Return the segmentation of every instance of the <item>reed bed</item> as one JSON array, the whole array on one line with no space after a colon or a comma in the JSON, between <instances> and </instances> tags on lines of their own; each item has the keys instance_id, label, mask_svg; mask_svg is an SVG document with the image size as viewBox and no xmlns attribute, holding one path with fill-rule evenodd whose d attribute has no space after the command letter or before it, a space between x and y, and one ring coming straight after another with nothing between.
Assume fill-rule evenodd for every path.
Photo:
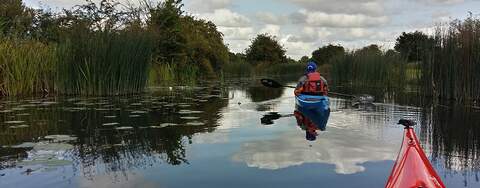
<instances>
[{"instance_id":1,"label":"reed bed","mask_svg":"<svg viewBox=\"0 0 480 188\"><path fill-rule=\"evenodd\" d=\"M379 87L402 87L405 85L406 71L406 67L405 69L406 62L397 56L388 56L382 53L378 53L364 52L360 53L356 52L349 52L349 53L335 57L330 61L331 67L330 75L333 84L338 85L344 85L364 87L364 86Z\"/></svg>"},{"instance_id":2,"label":"reed bed","mask_svg":"<svg viewBox=\"0 0 480 188\"><path fill-rule=\"evenodd\" d=\"M55 69L54 69L56 62L55 54L56 48L54 45L46 45L36 41L27 41L11 39L3 39L0 43L0 95L9 96L20 95L24 95L53 92L55 88L54 82L55 78Z\"/></svg>"},{"instance_id":3,"label":"reed bed","mask_svg":"<svg viewBox=\"0 0 480 188\"><path fill-rule=\"evenodd\" d=\"M480 23L480 18L470 17L465 20L461 21L460 20L454 21L447 26L437 26L434 38L435 43L431 47L430 52L426 53L426 59L423 64L422 69L423 74L422 79L425 94L431 96L437 97L441 99L450 99L465 103L472 103L475 105L480 105Z\"/></svg>"},{"instance_id":4,"label":"reed bed","mask_svg":"<svg viewBox=\"0 0 480 188\"><path fill-rule=\"evenodd\" d=\"M57 54L59 62L57 69L58 84L59 92L70 95L116 95L129 94L143 92L147 82L153 46L151 38L148 34L144 33L129 32L115 33L106 32L84 33L81 32L70 37L65 41L59 44Z\"/></svg>"},{"instance_id":5,"label":"reed bed","mask_svg":"<svg viewBox=\"0 0 480 188\"><path fill-rule=\"evenodd\" d=\"M199 67L195 65L178 63L155 63L150 70L149 81L149 86L168 85L184 85L182 84L190 85L194 85L198 80L201 76Z\"/></svg>"}]
</instances>

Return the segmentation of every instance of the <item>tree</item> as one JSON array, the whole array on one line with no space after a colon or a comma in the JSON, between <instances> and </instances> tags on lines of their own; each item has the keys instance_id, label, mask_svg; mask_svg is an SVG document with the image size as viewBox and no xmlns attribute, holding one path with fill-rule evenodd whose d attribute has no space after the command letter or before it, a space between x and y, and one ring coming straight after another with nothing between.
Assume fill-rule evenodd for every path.
<instances>
[{"instance_id":1,"label":"tree","mask_svg":"<svg viewBox=\"0 0 480 188\"><path fill-rule=\"evenodd\" d=\"M149 7L149 14L148 25L151 30L156 36L156 56L157 62L172 62L179 61L185 57L185 48L186 39L182 37L181 32L181 25L180 20L183 13L182 9L183 5L181 0L165 0L167 1L161 2L154 7Z\"/></svg>"},{"instance_id":2,"label":"tree","mask_svg":"<svg viewBox=\"0 0 480 188\"><path fill-rule=\"evenodd\" d=\"M287 61L286 54L285 56L286 51L283 46L280 45L276 39L276 38L267 34L260 34L253 40L251 45L246 49L246 53L247 59L250 63L254 63L254 64L263 62L268 63L283 63Z\"/></svg>"},{"instance_id":3,"label":"tree","mask_svg":"<svg viewBox=\"0 0 480 188\"><path fill-rule=\"evenodd\" d=\"M338 46L330 44L322 47L312 52L312 58L316 63L320 65L328 63L333 57L346 54L345 53L345 49L342 46L338 45Z\"/></svg>"},{"instance_id":4,"label":"tree","mask_svg":"<svg viewBox=\"0 0 480 188\"><path fill-rule=\"evenodd\" d=\"M371 44L371 45L364 47L354 52L357 54L368 55L375 55L379 56L382 55L382 52L379 46L375 44Z\"/></svg>"},{"instance_id":5,"label":"tree","mask_svg":"<svg viewBox=\"0 0 480 188\"><path fill-rule=\"evenodd\" d=\"M31 28L33 20L34 14L33 9L26 7L22 2L22 0L2 0L0 3L0 31L1 35L8 36L27 37L32 28Z\"/></svg>"},{"instance_id":6,"label":"tree","mask_svg":"<svg viewBox=\"0 0 480 188\"><path fill-rule=\"evenodd\" d=\"M397 51L405 58L409 61L418 61L422 60L425 54L433 44L434 42L433 38L428 36L422 32L418 31L416 31L411 33L407 33L403 32L396 40L395 50Z\"/></svg>"},{"instance_id":7,"label":"tree","mask_svg":"<svg viewBox=\"0 0 480 188\"><path fill-rule=\"evenodd\" d=\"M307 64L310 59L310 57L306 56L304 56L298 61L303 64Z\"/></svg>"}]
</instances>

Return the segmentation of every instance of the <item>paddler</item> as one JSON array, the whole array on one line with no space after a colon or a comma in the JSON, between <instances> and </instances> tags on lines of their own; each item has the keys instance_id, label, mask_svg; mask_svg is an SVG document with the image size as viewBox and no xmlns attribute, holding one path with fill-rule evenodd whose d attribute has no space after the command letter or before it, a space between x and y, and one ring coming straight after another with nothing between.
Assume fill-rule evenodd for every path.
<instances>
[{"instance_id":1,"label":"paddler","mask_svg":"<svg viewBox=\"0 0 480 188\"><path fill-rule=\"evenodd\" d=\"M305 75L300 78L298 83L294 92L296 96L297 95L301 94L314 95L328 95L328 86L327 82L325 78L321 76L319 72L317 72L317 64L312 60L310 60L307 65Z\"/></svg>"}]
</instances>

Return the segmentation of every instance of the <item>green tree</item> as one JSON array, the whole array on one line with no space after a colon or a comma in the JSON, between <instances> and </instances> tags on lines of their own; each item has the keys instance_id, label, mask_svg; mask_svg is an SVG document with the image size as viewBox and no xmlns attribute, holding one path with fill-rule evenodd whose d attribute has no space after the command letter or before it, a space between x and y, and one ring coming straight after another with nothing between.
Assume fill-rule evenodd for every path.
<instances>
[{"instance_id":1,"label":"green tree","mask_svg":"<svg viewBox=\"0 0 480 188\"><path fill-rule=\"evenodd\" d=\"M156 38L156 57L157 61L162 62L170 62L181 61L185 62L185 47L186 39L182 36L181 31L181 25L180 20L183 13L182 9L183 5L181 0L167 0L157 4L155 7L149 7L149 14L148 25L151 31L155 34Z\"/></svg>"},{"instance_id":2,"label":"green tree","mask_svg":"<svg viewBox=\"0 0 480 188\"><path fill-rule=\"evenodd\" d=\"M312 52L312 58L316 63L320 65L328 63L333 57L346 54L345 53L345 51L344 47L330 44L322 47Z\"/></svg>"},{"instance_id":3,"label":"green tree","mask_svg":"<svg viewBox=\"0 0 480 188\"><path fill-rule=\"evenodd\" d=\"M379 46L375 44L371 44L371 45L364 47L354 52L357 54L364 55L374 55L378 56L382 55L382 51Z\"/></svg>"},{"instance_id":4,"label":"green tree","mask_svg":"<svg viewBox=\"0 0 480 188\"><path fill-rule=\"evenodd\" d=\"M397 51L405 58L409 61L419 61L423 59L426 52L430 49L434 42L433 38L430 37L422 32L418 31L414 31L416 32L407 33L403 32L396 40L395 50Z\"/></svg>"},{"instance_id":5,"label":"green tree","mask_svg":"<svg viewBox=\"0 0 480 188\"><path fill-rule=\"evenodd\" d=\"M5 36L28 37L29 33L31 29L34 16L34 12L33 9L26 7L22 2L22 0L2 0L0 3L0 24L3 26L0 26L0 32Z\"/></svg>"},{"instance_id":6,"label":"green tree","mask_svg":"<svg viewBox=\"0 0 480 188\"><path fill-rule=\"evenodd\" d=\"M251 45L246 49L246 56L248 61L255 64L260 63L283 63L287 61L286 54L285 56L286 51L283 46L280 45L276 39L276 38L267 34L260 34L253 40Z\"/></svg>"},{"instance_id":7,"label":"green tree","mask_svg":"<svg viewBox=\"0 0 480 188\"><path fill-rule=\"evenodd\" d=\"M298 61L303 64L309 63L308 62L310 59L310 57L306 56L302 56L304 57L300 57L302 58Z\"/></svg>"}]
</instances>

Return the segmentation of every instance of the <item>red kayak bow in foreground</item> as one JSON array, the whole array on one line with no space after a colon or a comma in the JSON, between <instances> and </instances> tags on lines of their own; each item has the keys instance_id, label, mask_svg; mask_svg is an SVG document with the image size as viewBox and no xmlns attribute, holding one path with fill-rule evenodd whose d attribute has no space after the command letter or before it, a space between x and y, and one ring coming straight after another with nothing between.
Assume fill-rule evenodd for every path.
<instances>
[{"instance_id":1,"label":"red kayak bow in foreground","mask_svg":"<svg viewBox=\"0 0 480 188\"><path fill-rule=\"evenodd\" d=\"M398 156L390 176L386 185L386 188L445 188L445 186L426 156L422 149L413 129L414 122L407 120L400 120L399 124L403 124L405 127L403 142Z\"/></svg>"}]
</instances>

